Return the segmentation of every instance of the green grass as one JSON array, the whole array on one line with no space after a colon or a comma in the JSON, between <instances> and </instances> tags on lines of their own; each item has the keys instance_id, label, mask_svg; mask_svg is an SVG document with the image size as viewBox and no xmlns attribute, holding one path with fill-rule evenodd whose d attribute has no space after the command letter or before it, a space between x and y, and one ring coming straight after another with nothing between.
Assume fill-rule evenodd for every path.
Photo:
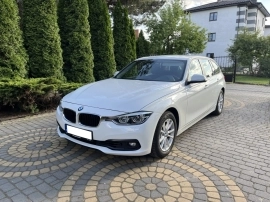
<instances>
[{"instance_id":1,"label":"green grass","mask_svg":"<svg viewBox=\"0 0 270 202\"><path fill-rule=\"evenodd\" d=\"M266 78L253 76L241 75L236 75L236 82L241 83L251 84L262 85L270 85L270 78Z\"/></svg>"}]
</instances>

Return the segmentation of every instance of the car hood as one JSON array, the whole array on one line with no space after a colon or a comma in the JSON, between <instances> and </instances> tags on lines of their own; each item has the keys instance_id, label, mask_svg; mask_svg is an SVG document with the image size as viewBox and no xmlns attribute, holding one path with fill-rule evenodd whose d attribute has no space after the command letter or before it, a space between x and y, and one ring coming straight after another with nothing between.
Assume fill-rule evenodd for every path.
<instances>
[{"instance_id":1,"label":"car hood","mask_svg":"<svg viewBox=\"0 0 270 202\"><path fill-rule=\"evenodd\" d=\"M105 80L96 82L84 86L69 94L63 98L63 101L78 104L84 106L106 109L124 112L134 112L139 110L154 101L167 95L172 93L177 90L180 86L179 82L168 82L150 81L134 80L116 79L113 78Z\"/></svg>"}]
</instances>

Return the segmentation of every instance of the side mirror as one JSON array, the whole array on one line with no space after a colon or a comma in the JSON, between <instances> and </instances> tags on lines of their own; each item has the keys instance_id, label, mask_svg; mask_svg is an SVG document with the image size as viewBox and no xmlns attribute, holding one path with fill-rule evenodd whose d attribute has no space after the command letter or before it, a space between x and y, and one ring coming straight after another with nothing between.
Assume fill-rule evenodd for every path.
<instances>
[{"instance_id":1,"label":"side mirror","mask_svg":"<svg viewBox=\"0 0 270 202\"><path fill-rule=\"evenodd\" d=\"M200 74L194 74L191 78L191 79L187 81L187 85L194 83L201 83L206 82L205 76Z\"/></svg>"},{"instance_id":2,"label":"side mirror","mask_svg":"<svg viewBox=\"0 0 270 202\"><path fill-rule=\"evenodd\" d=\"M114 73L114 77L120 72L118 71L117 71Z\"/></svg>"}]
</instances>

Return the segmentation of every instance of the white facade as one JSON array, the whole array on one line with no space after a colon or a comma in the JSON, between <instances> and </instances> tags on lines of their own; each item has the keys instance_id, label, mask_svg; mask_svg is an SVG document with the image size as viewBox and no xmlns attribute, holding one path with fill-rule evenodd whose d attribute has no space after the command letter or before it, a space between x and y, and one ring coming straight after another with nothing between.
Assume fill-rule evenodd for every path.
<instances>
[{"instance_id":1,"label":"white facade","mask_svg":"<svg viewBox=\"0 0 270 202\"><path fill-rule=\"evenodd\" d=\"M210 10L191 13L191 21L207 30L207 33L216 33L216 40L212 42L208 42L205 49L202 54L202 55L206 56L208 52L209 53L214 53L214 56L224 56L228 55L227 50L229 46L234 42L232 41L237 33L236 28L236 18L237 18L236 14L239 8L235 7L229 7L227 8L222 8ZM217 12L217 20L215 21L209 21L209 16L211 12Z\"/></svg>"},{"instance_id":2,"label":"white facade","mask_svg":"<svg viewBox=\"0 0 270 202\"><path fill-rule=\"evenodd\" d=\"M269 12L264 10L263 13L256 4L249 4L248 0L246 4L238 4L231 0L232 4L223 6L216 6L225 1L230 1L228 0L219 0L216 4L212 3L207 6L201 6L189 9L191 21L201 27L206 29L209 37L210 33L210 38L207 43L205 50L200 55L215 57L228 55L227 49L233 44L233 40L237 37L238 33L244 28L246 28L250 31L260 31L260 35L270 35L270 27L265 29L265 21L267 16L264 14ZM213 13L217 13L217 18L212 20L211 16ZM213 40L212 34L216 35L215 36L215 40Z\"/></svg>"},{"instance_id":3,"label":"white facade","mask_svg":"<svg viewBox=\"0 0 270 202\"><path fill-rule=\"evenodd\" d=\"M260 33L263 37L265 29L265 24L266 18L260 10L258 10L257 13L256 31L257 30L261 32Z\"/></svg>"},{"instance_id":4,"label":"white facade","mask_svg":"<svg viewBox=\"0 0 270 202\"><path fill-rule=\"evenodd\" d=\"M270 36L270 25L266 25L268 26L265 26L264 36Z\"/></svg>"}]
</instances>

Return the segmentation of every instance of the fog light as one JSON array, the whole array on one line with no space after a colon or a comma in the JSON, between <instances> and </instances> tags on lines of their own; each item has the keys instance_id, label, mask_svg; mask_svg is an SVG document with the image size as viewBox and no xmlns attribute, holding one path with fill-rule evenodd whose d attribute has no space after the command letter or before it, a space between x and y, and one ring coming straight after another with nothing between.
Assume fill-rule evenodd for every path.
<instances>
[{"instance_id":1,"label":"fog light","mask_svg":"<svg viewBox=\"0 0 270 202\"><path fill-rule=\"evenodd\" d=\"M136 145L136 143L134 142L129 142L129 145L133 147L137 146Z\"/></svg>"}]
</instances>

